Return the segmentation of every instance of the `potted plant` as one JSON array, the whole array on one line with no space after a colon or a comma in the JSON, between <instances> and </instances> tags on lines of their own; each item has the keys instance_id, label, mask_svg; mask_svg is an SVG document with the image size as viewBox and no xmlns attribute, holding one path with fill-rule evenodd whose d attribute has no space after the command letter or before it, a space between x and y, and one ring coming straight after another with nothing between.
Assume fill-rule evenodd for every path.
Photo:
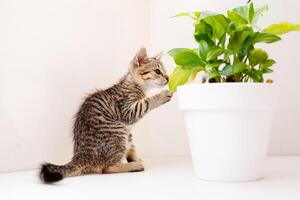
<instances>
[{"instance_id":1,"label":"potted plant","mask_svg":"<svg viewBox=\"0 0 300 200\"><path fill-rule=\"evenodd\" d=\"M266 155L274 107L276 106L276 84L272 84L271 80L265 80L264 75L273 71L272 66L276 62L269 57L266 51L255 47L259 43L273 43L281 40L280 36L291 31L300 31L300 25L284 22L272 25L264 29L259 29L256 22L268 9L267 5L261 8L255 8L252 2L243 6L227 11L227 15L208 12L178 13L175 17L187 16L194 20L194 38L198 45L197 49L179 48L172 49L168 53L177 65L170 77L169 87L172 92L178 91L179 107L184 111L186 127L188 134L194 169L197 177L207 180L224 181L248 181L262 178L262 165ZM202 74L204 84L185 84L194 80L197 74Z\"/></svg>"}]
</instances>

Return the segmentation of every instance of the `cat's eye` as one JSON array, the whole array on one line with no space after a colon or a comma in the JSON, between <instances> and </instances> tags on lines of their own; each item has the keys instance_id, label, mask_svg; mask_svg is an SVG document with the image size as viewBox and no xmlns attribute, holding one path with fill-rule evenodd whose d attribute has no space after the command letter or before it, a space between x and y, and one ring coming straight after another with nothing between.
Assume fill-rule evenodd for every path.
<instances>
[{"instance_id":1,"label":"cat's eye","mask_svg":"<svg viewBox=\"0 0 300 200\"><path fill-rule=\"evenodd\" d=\"M162 72L158 69L157 69L155 70L154 70L156 74L160 75L161 73Z\"/></svg>"},{"instance_id":2,"label":"cat's eye","mask_svg":"<svg viewBox=\"0 0 300 200\"><path fill-rule=\"evenodd\" d=\"M148 71L141 73L141 75L145 75L151 72L152 71Z\"/></svg>"}]
</instances>

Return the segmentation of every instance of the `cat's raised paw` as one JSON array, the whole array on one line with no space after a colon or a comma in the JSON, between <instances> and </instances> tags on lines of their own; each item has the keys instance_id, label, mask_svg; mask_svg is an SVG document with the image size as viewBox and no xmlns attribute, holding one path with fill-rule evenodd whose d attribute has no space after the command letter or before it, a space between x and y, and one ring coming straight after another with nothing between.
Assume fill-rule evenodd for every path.
<instances>
[{"instance_id":1,"label":"cat's raised paw","mask_svg":"<svg viewBox=\"0 0 300 200\"><path fill-rule=\"evenodd\" d=\"M169 99L171 99L173 95L172 92L171 92L168 90L163 90L160 94L163 101L165 103L169 101L171 100Z\"/></svg>"}]
</instances>

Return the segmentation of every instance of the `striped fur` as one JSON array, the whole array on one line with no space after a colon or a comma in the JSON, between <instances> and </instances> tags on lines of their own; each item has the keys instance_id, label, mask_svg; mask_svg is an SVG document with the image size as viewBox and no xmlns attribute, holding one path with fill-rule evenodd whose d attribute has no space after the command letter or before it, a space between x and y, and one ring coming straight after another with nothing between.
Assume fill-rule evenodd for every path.
<instances>
[{"instance_id":1,"label":"striped fur","mask_svg":"<svg viewBox=\"0 0 300 200\"><path fill-rule=\"evenodd\" d=\"M168 90L164 90L158 94L151 97L146 97L145 92L150 87L167 85L168 77L159 57L148 58L144 48L139 51L130 64L129 71L118 83L107 89L97 91L86 98L76 115L73 129L74 143L74 155L71 161L65 165L43 164L40 173L40 179L46 183L50 183L55 182L67 177L90 173L113 173L124 172L143 171L144 167L142 162L137 156L130 131L130 127L140 119L147 113L165 103L171 99L172 95ZM125 159L129 162L124 162Z\"/></svg>"}]
</instances>

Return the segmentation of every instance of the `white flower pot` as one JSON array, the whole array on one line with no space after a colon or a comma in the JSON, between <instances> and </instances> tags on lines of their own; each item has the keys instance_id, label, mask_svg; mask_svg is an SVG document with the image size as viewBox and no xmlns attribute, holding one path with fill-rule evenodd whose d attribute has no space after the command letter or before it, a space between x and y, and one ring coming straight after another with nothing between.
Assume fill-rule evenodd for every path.
<instances>
[{"instance_id":1,"label":"white flower pot","mask_svg":"<svg viewBox=\"0 0 300 200\"><path fill-rule=\"evenodd\" d=\"M186 127L188 135L195 174L200 179L215 181L226 181L230 182L239 181L247 181L256 180L262 178L262 171L264 160L266 156L274 107L276 106L277 95L274 84L252 83L215 83L213 84L191 84L179 87L178 90L179 106L184 112Z\"/></svg>"}]
</instances>

